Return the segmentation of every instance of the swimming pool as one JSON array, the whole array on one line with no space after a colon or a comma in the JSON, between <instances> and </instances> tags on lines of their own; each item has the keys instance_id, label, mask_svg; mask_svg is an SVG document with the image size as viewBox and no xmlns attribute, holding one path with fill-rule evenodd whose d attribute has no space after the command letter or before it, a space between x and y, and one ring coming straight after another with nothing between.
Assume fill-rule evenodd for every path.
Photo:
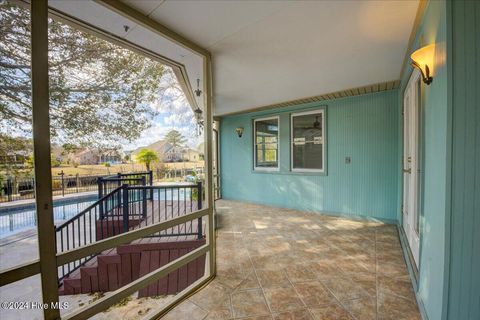
<instances>
[{"instance_id":1,"label":"swimming pool","mask_svg":"<svg viewBox=\"0 0 480 320\"><path fill-rule=\"evenodd\" d=\"M0 239L4 238L19 232L34 228L37 224L35 206L33 203L26 206L19 206L16 208L0 208ZM94 194L90 194L92 195L75 197L67 200L61 199L54 201L54 221L57 225L66 220L74 216L86 208L99 198ZM172 190L158 189L153 192L153 200L189 200L195 196L190 189L176 187Z\"/></svg>"},{"instance_id":2,"label":"swimming pool","mask_svg":"<svg viewBox=\"0 0 480 320\"><path fill-rule=\"evenodd\" d=\"M28 229L36 227L37 223L35 205L31 205L26 207L22 207L17 209L0 209L0 239ZM59 200L61 201L55 201L53 210L54 216L54 221L57 223L72 217L86 208L94 202L97 198L95 195L90 197L77 199L71 199L67 201Z\"/></svg>"}]
</instances>

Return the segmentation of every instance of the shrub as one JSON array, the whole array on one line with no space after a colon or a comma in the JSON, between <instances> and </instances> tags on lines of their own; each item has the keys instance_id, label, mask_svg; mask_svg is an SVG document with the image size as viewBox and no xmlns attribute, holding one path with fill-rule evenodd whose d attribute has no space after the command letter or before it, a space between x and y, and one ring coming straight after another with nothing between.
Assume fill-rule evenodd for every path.
<instances>
[{"instance_id":1,"label":"shrub","mask_svg":"<svg viewBox=\"0 0 480 320\"><path fill-rule=\"evenodd\" d=\"M52 183L52 189L60 189L62 188L61 181L59 180L53 180Z\"/></svg>"}]
</instances>

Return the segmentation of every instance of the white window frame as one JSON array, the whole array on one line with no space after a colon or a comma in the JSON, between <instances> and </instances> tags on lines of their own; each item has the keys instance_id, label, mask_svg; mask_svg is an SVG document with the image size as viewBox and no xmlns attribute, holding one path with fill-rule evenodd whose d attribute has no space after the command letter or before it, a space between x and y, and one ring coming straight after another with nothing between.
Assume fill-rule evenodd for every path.
<instances>
[{"instance_id":1,"label":"white window frame","mask_svg":"<svg viewBox=\"0 0 480 320\"><path fill-rule=\"evenodd\" d=\"M290 116L290 153L291 157L290 158L290 168L292 172L307 172L324 173L326 172L325 168L326 168L325 158L326 142L327 141L326 136L327 129L325 123L325 108L321 108L302 112L291 113ZM293 134L294 136L293 118L299 116L308 115L311 114L321 114L322 122L322 169L295 168L293 167L294 163L293 161L294 153L294 139Z\"/></svg>"},{"instance_id":2,"label":"white window frame","mask_svg":"<svg viewBox=\"0 0 480 320\"><path fill-rule=\"evenodd\" d=\"M254 167L254 171L279 171L280 169L280 118L277 114L277 116L273 116L260 118L257 118L253 120L253 153ZM256 151L257 153L256 130L256 123L260 121L269 120L273 120L271 119L276 119L278 124L277 127L278 127L277 142L277 166L275 167L257 167L257 156Z\"/></svg>"}]
</instances>

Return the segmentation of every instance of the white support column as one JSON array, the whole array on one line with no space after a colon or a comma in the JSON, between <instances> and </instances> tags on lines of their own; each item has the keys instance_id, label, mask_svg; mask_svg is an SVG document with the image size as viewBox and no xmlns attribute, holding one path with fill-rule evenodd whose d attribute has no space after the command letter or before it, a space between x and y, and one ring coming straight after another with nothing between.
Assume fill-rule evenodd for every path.
<instances>
[{"instance_id":1,"label":"white support column","mask_svg":"<svg viewBox=\"0 0 480 320\"><path fill-rule=\"evenodd\" d=\"M59 310L51 308L51 302L58 302L58 294L55 237L52 202L52 188L50 142L48 66L48 0L36 0L31 2L31 36L32 92L34 160L36 206L39 252L43 302L50 306L44 309L44 318L48 320L60 318Z\"/></svg>"}]
</instances>

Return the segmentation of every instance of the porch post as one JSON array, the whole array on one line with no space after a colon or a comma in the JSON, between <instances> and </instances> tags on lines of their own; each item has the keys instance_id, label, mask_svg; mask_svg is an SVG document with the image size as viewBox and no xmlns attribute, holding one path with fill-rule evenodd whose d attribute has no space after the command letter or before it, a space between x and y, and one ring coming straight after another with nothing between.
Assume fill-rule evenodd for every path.
<instances>
[{"instance_id":1,"label":"porch post","mask_svg":"<svg viewBox=\"0 0 480 320\"><path fill-rule=\"evenodd\" d=\"M149 173L149 185L152 186L153 186L153 170L150 170ZM151 188L150 193L150 200L153 200L153 188Z\"/></svg>"},{"instance_id":2,"label":"porch post","mask_svg":"<svg viewBox=\"0 0 480 320\"><path fill-rule=\"evenodd\" d=\"M98 199L101 199L103 196L103 179L102 177L98 177L97 179L98 193ZM103 209L104 206L103 201L100 205L99 210L99 217L101 221L104 218Z\"/></svg>"},{"instance_id":3,"label":"porch post","mask_svg":"<svg viewBox=\"0 0 480 320\"><path fill-rule=\"evenodd\" d=\"M122 186L123 198L123 208L122 212L123 226L123 232L128 232L129 230L129 193L128 186L129 185L125 184Z\"/></svg>"},{"instance_id":4,"label":"porch post","mask_svg":"<svg viewBox=\"0 0 480 320\"><path fill-rule=\"evenodd\" d=\"M142 187L143 185L142 192L142 212L143 218L147 218L147 196L146 181L146 177L144 176L142 176Z\"/></svg>"},{"instance_id":5,"label":"porch post","mask_svg":"<svg viewBox=\"0 0 480 320\"><path fill-rule=\"evenodd\" d=\"M32 79L32 105L34 156L34 163L36 203L36 210L38 225L38 241L43 303L49 304L49 308L44 309L44 318L48 320L61 318L59 310L50 307L52 302L58 302L57 268L56 261L56 242L53 215L51 161L49 111L48 40L48 0L36 0L31 2L31 57Z\"/></svg>"},{"instance_id":6,"label":"porch post","mask_svg":"<svg viewBox=\"0 0 480 320\"><path fill-rule=\"evenodd\" d=\"M208 53L204 55L203 67L205 80L204 81L205 117L204 121L205 125L206 145L205 159L206 177L206 188L205 188L208 206L210 212L208 216L208 243L210 244L209 261L210 274L213 276L216 275L216 243L214 226L215 226L213 191L214 193L213 178L212 152L213 132L213 117L212 113L213 109L212 98L213 91L212 86L213 81L212 78L212 66L211 55Z\"/></svg>"},{"instance_id":7,"label":"porch post","mask_svg":"<svg viewBox=\"0 0 480 320\"><path fill-rule=\"evenodd\" d=\"M202 188L202 183L201 181L197 183L197 210L201 210L202 208L203 193ZM198 239L202 239L203 235L202 227L202 223L203 217L199 218L198 218L197 222L198 226L197 227Z\"/></svg>"}]
</instances>

